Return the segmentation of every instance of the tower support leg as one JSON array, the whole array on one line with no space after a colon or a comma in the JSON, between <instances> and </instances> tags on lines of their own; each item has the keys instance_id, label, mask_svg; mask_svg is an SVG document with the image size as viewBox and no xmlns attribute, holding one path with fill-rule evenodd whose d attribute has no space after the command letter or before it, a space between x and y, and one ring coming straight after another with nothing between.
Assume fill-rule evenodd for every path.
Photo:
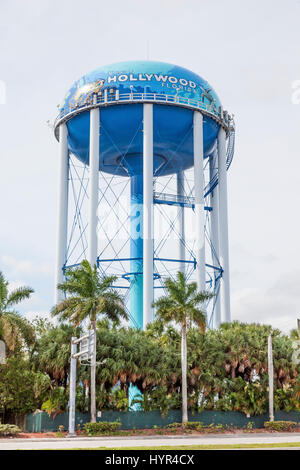
<instances>
[{"instance_id":1,"label":"tower support leg","mask_svg":"<svg viewBox=\"0 0 300 470\"><path fill-rule=\"evenodd\" d=\"M199 111L195 111L194 114L193 136L194 144L194 175L195 197L195 218L196 246L196 252L197 272L196 270L198 290L201 291L205 290L205 279L206 281L205 272L205 222L204 199L204 183L203 160L203 116Z\"/></svg>"},{"instance_id":2,"label":"tower support leg","mask_svg":"<svg viewBox=\"0 0 300 470\"><path fill-rule=\"evenodd\" d=\"M218 159L219 185L219 225L220 229L219 233L220 237L220 263L223 270L220 287L221 301L221 307L222 321L227 322L231 322L230 301L230 291L229 268L229 257L228 234L228 219L227 196L227 179L226 156L226 134L223 128L220 128L218 135Z\"/></svg>"},{"instance_id":3,"label":"tower support leg","mask_svg":"<svg viewBox=\"0 0 300 470\"><path fill-rule=\"evenodd\" d=\"M90 110L90 131L89 154L89 205L88 228L89 226L88 235L88 260L93 267L97 262L97 217L98 201L99 179L99 145L100 123L100 113L99 108L94 108Z\"/></svg>"},{"instance_id":4,"label":"tower support leg","mask_svg":"<svg viewBox=\"0 0 300 470\"><path fill-rule=\"evenodd\" d=\"M143 324L144 330L149 322L153 321L153 309L152 305L153 301L153 213L153 129L153 105L146 102L143 106Z\"/></svg>"},{"instance_id":5,"label":"tower support leg","mask_svg":"<svg viewBox=\"0 0 300 470\"><path fill-rule=\"evenodd\" d=\"M66 262L67 242L68 216L68 187L69 165L69 156L67 134L68 136L67 125L63 122L59 127L59 177L58 200L58 210L57 243L56 263L55 284L55 304L57 304L63 300L63 293L56 286L64 281L64 277L63 268Z\"/></svg>"},{"instance_id":6,"label":"tower support leg","mask_svg":"<svg viewBox=\"0 0 300 470\"><path fill-rule=\"evenodd\" d=\"M219 191L218 184L210 194L210 205L212 209L210 213L210 227L212 250L212 261L214 266L217 267L219 266L219 202L219 197L218 195ZM213 327L218 328L221 322L221 311L220 296L220 292L217 293L218 284L216 281L220 274L219 271L215 270L214 277L214 287L216 298L212 300L215 304L214 310ZM210 157L210 180L214 177L217 172L217 165L218 153L216 148L214 152Z\"/></svg>"},{"instance_id":7,"label":"tower support leg","mask_svg":"<svg viewBox=\"0 0 300 470\"><path fill-rule=\"evenodd\" d=\"M178 219L178 232L179 236L178 251L179 261L180 259L179 270L183 273L185 273L185 232L184 227L185 223L184 216L184 206L179 205L178 208L177 221ZM184 196L184 171L177 172L177 194L180 198L180 196ZM182 200L182 198L179 199Z\"/></svg>"},{"instance_id":8,"label":"tower support leg","mask_svg":"<svg viewBox=\"0 0 300 470\"><path fill-rule=\"evenodd\" d=\"M99 145L100 123L100 112L99 108L92 108L90 111L90 131L89 154L89 204L88 227L88 260L92 267L97 264L97 219L98 201L99 179ZM96 423L96 343L96 330L95 333L94 354L91 366L91 421Z\"/></svg>"}]
</instances>

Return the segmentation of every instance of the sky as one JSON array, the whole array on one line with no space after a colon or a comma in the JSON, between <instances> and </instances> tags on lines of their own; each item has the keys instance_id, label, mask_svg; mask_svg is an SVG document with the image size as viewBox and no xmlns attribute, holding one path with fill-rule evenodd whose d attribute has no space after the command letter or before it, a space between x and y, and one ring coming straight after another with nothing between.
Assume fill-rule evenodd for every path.
<instances>
[{"instance_id":1,"label":"sky","mask_svg":"<svg viewBox=\"0 0 300 470\"><path fill-rule=\"evenodd\" d=\"M0 196L1 206L0 239L0 268L12 286L29 285L36 290L31 299L23 303L19 310L29 318L48 313L53 304L57 206L58 162L58 146L48 121L53 122L58 106L72 83L86 73L106 64L127 60L151 59L173 63L187 68L202 76L214 87L226 109L235 116L236 130L235 156L228 175L228 197L232 318L240 321L268 323L286 332L295 327L300 314L300 269L298 244L300 232L299 212L300 198L300 98L300 0L253 0L249 2L237 0L116 0L112 2L95 0L0 0Z\"/></svg>"}]
</instances>

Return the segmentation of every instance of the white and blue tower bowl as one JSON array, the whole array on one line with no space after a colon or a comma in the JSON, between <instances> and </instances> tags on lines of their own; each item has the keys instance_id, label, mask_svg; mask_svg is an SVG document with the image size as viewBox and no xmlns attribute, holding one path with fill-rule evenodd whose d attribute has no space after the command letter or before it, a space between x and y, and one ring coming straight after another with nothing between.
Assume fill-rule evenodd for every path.
<instances>
[{"instance_id":1,"label":"white and blue tower bowl","mask_svg":"<svg viewBox=\"0 0 300 470\"><path fill-rule=\"evenodd\" d=\"M172 64L154 61L134 61L107 65L85 75L73 84L60 107L53 129L60 146L60 164L56 276L55 283L56 293L55 302L60 302L62 294L57 288L57 284L63 281L66 267L77 266L84 258L96 265L103 274L117 274L116 288L125 290L131 325L142 329L154 319L153 301L163 288L165 277L174 276L178 270L184 271L190 280L194 277L200 290L213 290L215 295L206 307L208 327L218 327L221 321L230 321L230 308L227 203L227 171L233 158L235 129L233 118L223 109L219 98L207 81L189 70Z\"/></svg>"}]
</instances>

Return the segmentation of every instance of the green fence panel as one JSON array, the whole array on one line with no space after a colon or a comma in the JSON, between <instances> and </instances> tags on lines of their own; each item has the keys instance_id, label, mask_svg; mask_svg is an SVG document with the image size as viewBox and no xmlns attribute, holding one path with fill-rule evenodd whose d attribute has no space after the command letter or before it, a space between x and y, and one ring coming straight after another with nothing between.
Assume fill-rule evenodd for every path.
<instances>
[{"instance_id":1,"label":"green fence panel","mask_svg":"<svg viewBox=\"0 0 300 470\"><path fill-rule=\"evenodd\" d=\"M102 411L101 417L97 417L97 421L113 421L120 420L122 424L121 429L149 429L155 426L162 427L175 422L181 422L181 410L172 410L163 418L159 411L141 412L142 411L130 412ZM251 421L253 428L262 428L265 421L269 420L268 414L256 416L252 416L248 418L245 414L237 412L233 412L211 411L207 410L200 413L189 414L189 421L200 421L205 425L216 424L220 424L238 428L245 428ZM59 431L59 426L63 426L66 431L68 428L68 413L62 413L55 416L50 416L44 412L27 415L26 420L26 428L28 432L36 432ZM294 421L300 424L300 412L296 411L286 412L280 411L275 413L275 420L287 420ZM82 428L85 423L90 421L90 414L76 413L75 422L76 429L78 425Z\"/></svg>"},{"instance_id":2,"label":"green fence panel","mask_svg":"<svg viewBox=\"0 0 300 470\"><path fill-rule=\"evenodd\" d=\"M63 413L57 414L54 419L53 415L50 416L46 413L41 413L41 432L50 431L59 431L59 426L63 426L65 430L68 430L69 422L69 417L68 413ZM77 430L78 424L82 428L84 423L90 422L90 414L88 413L83 414L83 413L76 412L75 417L75 427Z\"/></svg>"},{"instance_id":3,"label":"green fence panel","mask_svg":"<svg viewBox=\"0 0 300 470\"><path fill-rule=\"evenodd\" d=\"M41 427L42 415L45 413L38 413L34 414L31 414L26 416L26 418L25 427L28 432L37 433L37 432L41 432Z\"/></svg>"}]
</instances>

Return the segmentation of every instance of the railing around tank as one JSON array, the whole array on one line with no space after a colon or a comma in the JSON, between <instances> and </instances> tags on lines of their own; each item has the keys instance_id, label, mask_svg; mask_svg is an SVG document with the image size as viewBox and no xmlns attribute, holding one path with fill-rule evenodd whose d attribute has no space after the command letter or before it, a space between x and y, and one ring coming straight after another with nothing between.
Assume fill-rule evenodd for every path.
<instances>
[{"instance_id":1,"label":"railing around tank","mask_svg":"<svg viewBox=\"0 0 300 470\"><path fill-rule=\"evenodd\" d=\"M54 123L54 128L57 139L58 137L58 131L57 127L61 120L70 118L70 117L79 113L85 109L87 110L98 105L107 105L119 103L124 103L150 101L158 103L174 103L174 104L195 109L199 109L211 117L216 120L226 128L228 139L226 155L226 165L228 170L233 159L235 138L235 128L234 119L228 113L221 108L217 110L214 104L208 104L201 101L176 95L170 95L155 93L124 93L120 94L118 89L105 89L97 94L92 93L86 97L81 103L79 98L75 103L70 103L67 108L62 108ZM204 194L206 198L218 184L218 174L217 172L204 189Z\"/></svg>"},{"instance_id":2,"label":"railing around tank","mask_svg":"<svg viewBox=\"0 0 300 470\"><path fill-rule=\"evenodd\" d=\"M76 102L70 103L68 107L63 107L56 119L54 125L55 128L62 119L86 109L99 105L106 105L119 103L138 102L149 101L159 103L172 103L177 105L201 110L220 122L228 128L232 126L233 122L229 114L221 108L217 109L214 103L209 104L202 101L177 95L171 95L156 93L124 93L120 94L118 89L111 92L106 89L98 94L92 93L80 101L80 97Z\"/></svg>"}]
</instances>

